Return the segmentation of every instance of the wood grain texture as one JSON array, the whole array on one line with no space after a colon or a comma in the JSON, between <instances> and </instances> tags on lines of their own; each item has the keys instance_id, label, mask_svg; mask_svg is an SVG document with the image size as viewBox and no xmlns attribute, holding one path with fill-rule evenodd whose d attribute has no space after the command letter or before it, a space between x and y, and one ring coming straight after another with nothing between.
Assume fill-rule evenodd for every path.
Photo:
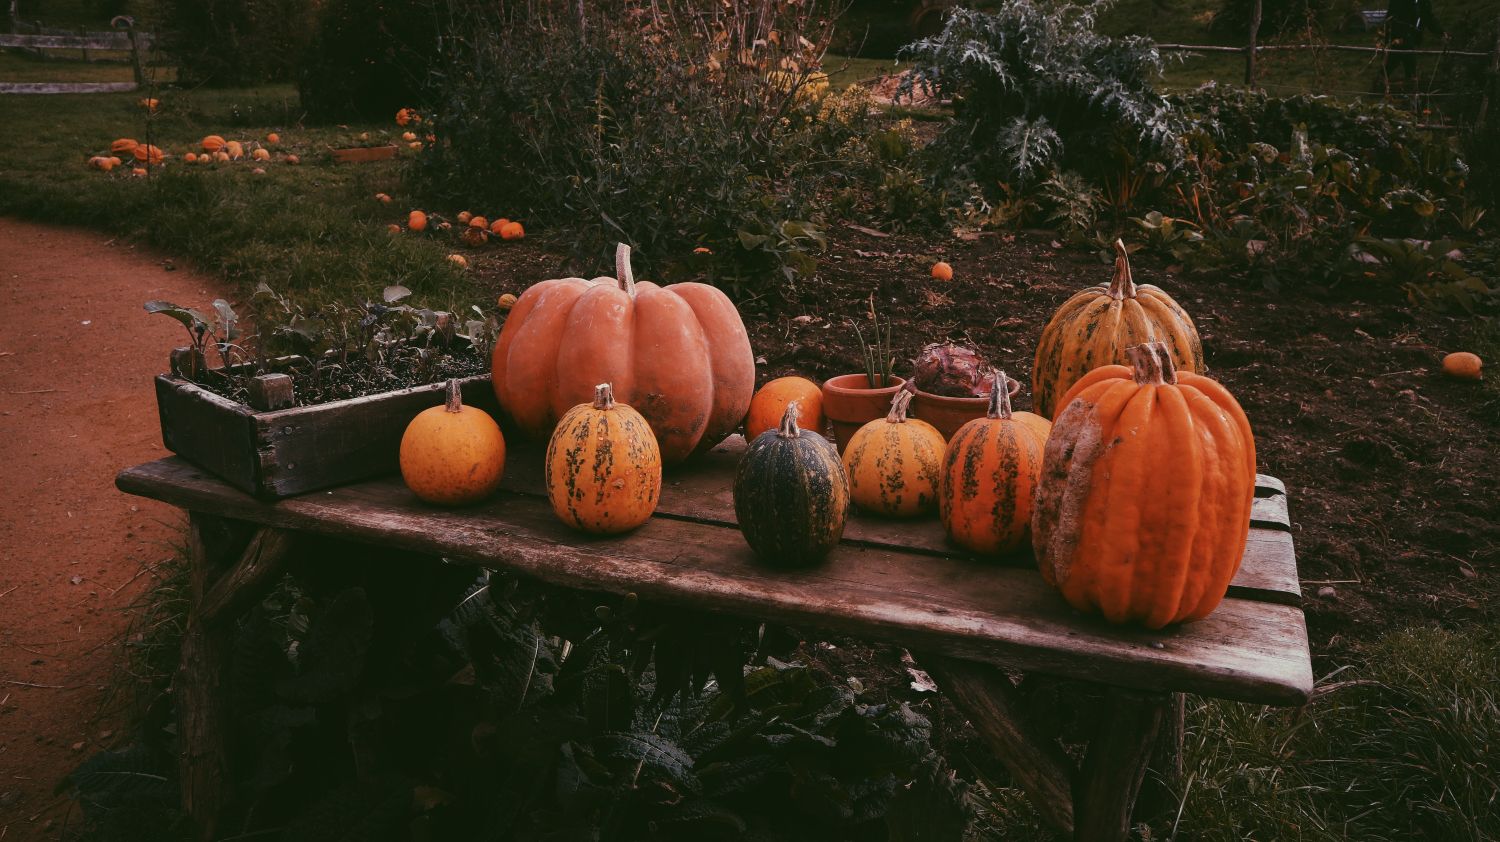
<instances>
[{"instance_id":1,"label":"wood grain texture","mask_svg":"<svg viewBox=\"0 0 1500 842\"><path fill-rule=\"evenodd\" d=\"M1171 694L1133 692L1113 688L1106 698L1097 734L1091 742L1074 794L1075 838L1078 842L1124 842L1129 838L1134 804L1154 748L1158 731L1171 703Z\"/></svg>"},{"instance_id":2,"label":"wood grain texture","mask_svg":"<svg viewBox=\"0 0 1500 842\"><path fill-rule=\"evenodd\" d=\"M1275 533L1287 529L1285 496L1269 493L1281 487L1278 479L1262 476L1256 480L1268 490L1268 496L1256 500L1252 510L1252 527L1244 559L1228 594L1232 596L1267 599L1290 605L1301 605L1301 589L1289 535L1282 542ZM694 461L672 469L665 475L657 515L719 525L736 526L731 479L745 447L744 439L736 434ZM844 543L956 558L977 558L951 542L936 517L904 521L882 518L855 509L847 519L843 535ZM517 442L510 451L503 489L536 496L544 495L541 453L525 442ZM1035 570L1037 563L1028 547L997 560L1002 565ZM1254 522L1258 514L1265 525ZM994 559L976 563L996 564Z\"/></svg>"},{"instance_id":3,"label":"wood grain texture","mask_svg":"<svg viewBox=\"0 0 1500 842\"><path fill-rule=\"evenodd\" d=\"M295 533L266 527L257 532L234 565L214 582L198 599L195 610L202 622L211 623L223 618L232 619L261 595L261 589L282 571L295 541Z\"/></svg>"},{"instance_id":4,"label":"wood grain texture","mask_svg":"<svg viewBox=\"0 0 1500 842\"><path fill-rule=\"evenodd\" d=\"M332 150L332 157L336 163L360 163L395 159L398 149L393 145L373 147L357 147Z\"/></svg>"},{"instance_id":5,"label":"wood grain texture","mask_svg":"<svg viewBox=\"0 0 1500 842\"><path fill-rule=\"evenodd\" d=\"M658 516L630 535L597 539L572 532L557 522L544 498L503 492L491 502L465 510L439 510L422 505L395 479L374 480L275 503L256 500L175 457L127 469L116 478L120 489L195 511L220 514L284 529L298 529L510 569L562 586L638 595L669 604L831 629L952 656L1149 690L1171 689L1268 704L1302 704L1313 686L1306 630L1300 608L1233 596L1206 620L1157 632L1111 626L1072 611L1033 569L1004 567L881 547L842 543L822 566L803 571L772 571L758 564L736 529Z\"/></svg>"},{"instance_id":6,"label":"wood grain texture","mask_svg":"<svg viewBox=\"0 0 1500 842\"><path fill-rule=\"evenodd\" d=\"M1013 781L1024 790L1045 822L1062 835L1072 834L1074 829L1073 791L1075 768L1057 741L1037 730L1024 713L1025 706L1016 687L1002 670L993 666L949 658L923 656L920 663L936 680L940 688L970 720L978 732L1010 773Z\"/></svg>"}]
</instances>

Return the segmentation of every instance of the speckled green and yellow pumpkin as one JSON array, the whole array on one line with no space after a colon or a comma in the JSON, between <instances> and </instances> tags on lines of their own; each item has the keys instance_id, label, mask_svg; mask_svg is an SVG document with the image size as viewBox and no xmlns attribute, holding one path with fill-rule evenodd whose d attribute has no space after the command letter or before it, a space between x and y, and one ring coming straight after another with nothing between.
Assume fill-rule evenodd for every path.
<instances>
[{"instance_id":1,"label":"speckled green and yellow pumpkin","mask_svg":"<svg viewBox=\"0 0 1500 842\"><path fill-rule=\"evenodd\" d=\"M930 513L936 509L942 464L946 443L941 433L928 422L906 416L913 393L902 389L894 396L887 417L869 422L855 432L843 454L843 463L849 478L851 498L854 504L867 511L889 517L906 518Z\"/></svg>"},{"instance_id":2,"label":"speckled green and yellow pumpkin","mask_svg":"<svg viewBox=\"0 0 1500 842\"><path fill-rule=\"evenodd\" d=\"M1072 296L1057 311L1042 332L1037 348L1033 372L1033 406L1038 414L1053 419L1061 408L1058 401L1079 378L1100 366L1127 363L1126 348L1155 340L1166 344L1177 370L1197 373L1203 370L1201 342L1192 319L1169 295L1154 285L1133 283L1126 247L1117 239L1114 277L1110 284L1090 287Z\"/></svg>"},{"instance_id":3,"label":"speckled green and yellow pumpkin","mask_svg":"<svg viewBox=\"0 0 1500 842\"><path fill-rule=\"evenodd\" d=\"M995 371L992 382L988 415L969 421L957 431L946 449L939 492L939 516L953 542L981 554L996 555L1013 551L1024 543L1030 530L1033 496L1040 476L1044 451L1051 424L1044 418L1029 412L1013 412L1010 403L1010 383L1003 372Z\"/></svg>"},{"instance_id":4,"label":"speckled green and yellow pumpkin","mask_svg":"<svg viewBox=\"0 0 1500 842\"><path fill-rule=\"evenodd\" d=\"M788 404L778 428L764 432L751 442L738 467L733 488L736 516L742 533L753 550L764 561L775 566L794 567L810 565L824 558L841 538L850 502L848 478L835 446L820 434L797 427L798 404L794 401Z\"/></svg>"},{"instance_id":5,"label":"speckled green and yellow pumpkin","mask_svg":"<svg viewBox=\"0 0 1500 842\"><path fill-rule=\"evenodd\" d=\"M552 433L546 453L544 482L555 514L566 524L591 533L612 534L635 529L651 517L658 503L661 489L662 462L657 440L645 419L634 408L615 402L611 385L598 384L593 403L576 405L564 415Z\"/></svg>"}]
</instances>

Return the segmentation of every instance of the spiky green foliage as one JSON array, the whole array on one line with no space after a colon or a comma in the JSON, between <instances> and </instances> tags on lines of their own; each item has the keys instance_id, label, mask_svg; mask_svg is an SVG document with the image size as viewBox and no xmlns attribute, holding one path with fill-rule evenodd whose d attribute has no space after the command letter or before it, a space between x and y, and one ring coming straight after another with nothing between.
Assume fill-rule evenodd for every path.
<instances>
[{"instance_id":1,"label":"spiky green foliage","mask_svg":"<svg viewBox=\"0 0 1500 842\"><path fill-rule=\"evenodd\" d=\"M915 63L906 90L929 89L954 100L956 121L942 140L952 166L972 167L975 174L1031 185L1057 164L1096 170L1101 154L1112 161L1119 150L1144 151L1171 158L1176 156L1176 125L1166 101L1151 85L1164 63L1153 42L1139 37L1110 38L1094 30L1097 16L1111 5L1109 0L1078 4L1031 0L1018 0L1000 5L993 11L954 9L940 34L913 43L902 52Z\"/></svg>"}]
</instances>

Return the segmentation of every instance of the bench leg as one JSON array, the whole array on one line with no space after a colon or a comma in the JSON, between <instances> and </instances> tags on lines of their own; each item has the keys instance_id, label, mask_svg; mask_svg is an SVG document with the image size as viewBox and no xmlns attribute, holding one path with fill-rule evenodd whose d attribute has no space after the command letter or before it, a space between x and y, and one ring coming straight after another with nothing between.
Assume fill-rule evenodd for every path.
<instances>
[{"instance_id":1,"label":"bench leg","mask_svg":"<svg viewBox=\"0 0 1500 842\"><path fill-rule=\"evenodd\" d=\"M1172 693L1169 697L1166 710L1156 739L1152 758L1137 801L1136 816L1145 821L1171 815L1176 810L1184 774L1182 754L1185 728L1185 697L1183 693Z\"/></svg>"},{"instance_id":2,"label":"bench leg","mask_svg":"<svg viewBox=\"0 0 1500 842\"><path fill-rule=\"evenodd\" d=\"M1121 842L1129 838L1134 803L1156 746L1158 732L1172 704L1172 694L1143 692L1112 688L1106 699L1098 730L1088 749L1082 772L1076 783L1074 795L1075 839L1081 842Z\"/></svg>"},{"instance_id":3,"label":"bench leg","mask_svg":"<svg viewBox=\"0 0 1500 842\"><path fill-rule=\"evenodd\" d=\"M243 524L195 512L190 515L189 554L190 610L182 642L179 666L174 680L180 749L179 768L182 806L197 828L199 839L216 839L228 768L225 720L228 714L222 678L233 639L233 608L241 608L263 590L281 569L291 547L291 534L268 528L252 529Z\"/></svg>"},{"instance_id":4,"label":"bench leg","mask_svg":"<svg viewBox=\"0 0 1500 842\"><path fill-rule=\"evenodd\" d=\"M1015 782L1027 795L1045 822L1063 835L1071 835L1074 829L1073 764L1056 740L1043 735L1024 714L1021 695L1004 671L990 665L942 657L922 658L922 664L933 676L957 707L966 714L975 728L1005 766Z\"/></svg>"}]
</instances>

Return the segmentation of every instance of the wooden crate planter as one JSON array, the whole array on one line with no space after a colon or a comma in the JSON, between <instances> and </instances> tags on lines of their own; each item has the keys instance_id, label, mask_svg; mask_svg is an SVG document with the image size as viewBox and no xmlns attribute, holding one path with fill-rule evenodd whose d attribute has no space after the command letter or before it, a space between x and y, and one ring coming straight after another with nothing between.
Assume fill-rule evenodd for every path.
<instances>
[{"instance_id":1,"label":"wooden crate planter","mask_svg":"<svg viewBox=\"0 0 1500 842\"><path fill-rule=\"evenodd\" d=\"M391 160L396 158L399 148L391 144L386 146L345 148L332 150L333 159L337 163L359 163Z\"/></svg>"},{"instance_id":2,"label":"wooden crate planter","mask_svg":"<svg viewBox=\"0 0 1500 842\"><path fill-rule=\"evenodd\" d=\"M155 378L163 441L168 449L244 491L270 500L396 472L400 439L408 422L421 410L444 403L444 384L440 383L316 405L262 411L221 397L182 377L166 373ZM487 374L463 379L463 402L497 414L496 400ZM273 383L269 406L278 405Z\"/></svg>"}]
</instances>

